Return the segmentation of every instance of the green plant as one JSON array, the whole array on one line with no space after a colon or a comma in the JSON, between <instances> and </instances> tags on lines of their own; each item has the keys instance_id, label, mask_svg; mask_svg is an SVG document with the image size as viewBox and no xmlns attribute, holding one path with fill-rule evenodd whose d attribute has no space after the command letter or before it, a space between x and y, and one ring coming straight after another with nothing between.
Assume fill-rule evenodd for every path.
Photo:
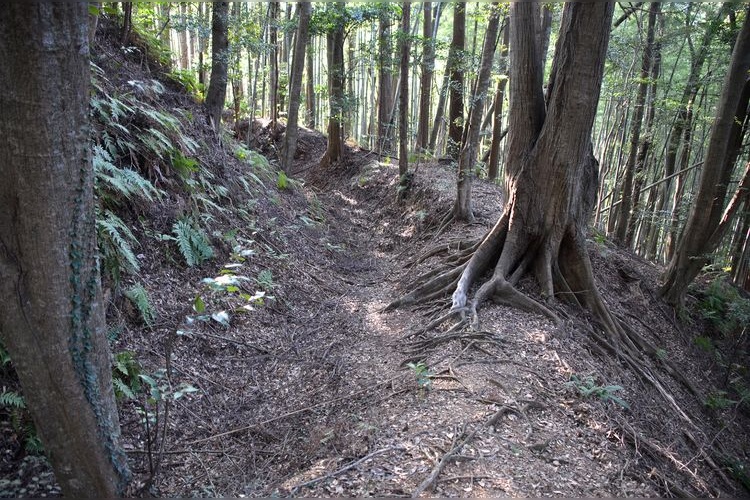
<instances>
[{"instance_id":1,"label":"green plant","mask_svg":"<svg viewBox=\"0 0 750 500\"><path fill-rule=\"evenodd\" d=\"M19 393L4 389L0 394L0 408L4 408L10 415L11 426L20 439L24 444L26 451L33 454L42 454L44 449L26 405L25 398Z\"/></svg>"},{"instance_id":2,"label":"green plant","mask_svg":"<svg viewBox=\"0 0 750 500\"><path fill-rule=\"evenodd\" d=\"M113 364L112 377L115 394L118 399L126 398L129 399L136 399L138 393L143 390L144 379L148 380L150 378L142 373L142 369L140 363L136 360L133 352L129 351L122 351L115 354L113 360Z\"/></svg>"},{"instance_id":3,"label":"green plant","mask_svg":"<svg viewBox=\"0 0 750 500\"><path fill-rule=\"evenodd\" d=\"M281 169L278 173L277 182L277 187L282 190L287 189L289 186L289 179L285 172Z\"/></svg>"},{"instance_id":4,"label":"green plant","mask_svg":"<svg viewBox=\"0 0 750 500\"><path fill-rule=\"evenodd\" d=\"M733 478L742 484L745 489L750 492L750 469L744 461L737 457L726 457L724 459L725 465Z\"/></svg>"},{"instance_id":5,"label":"green plant","mask_svg":"<svg viewBox=\"0 0 750 500\"><path fill-rule=\"evenodd\" d=\"M136 200L152 202L155 198L159 198L163 195L162 191L154 187L152 183L136 171L130 168L116 166L112 154L99 145L94 145L92 157L95 180L95 192L100 201L106 206L120 206L124 200Z\"/></svg>"},{"instance_id":6,"label":"green plant","mask_svg":"<svg viewBox=\"0 0 750 500\"><path fill-rule=\"evenodd\" d=\"M191 219L186 218L176 221L172 227L174 236L172 240L176 241L181 253L190 267L199 265L213 257L213 250L207 237L204 232L197 227Z\"/></svg>"},{"instance_id":7,"label":"green plant","mask_svg":"<svg viewBox=\"0 0 750 500\"><path fill-rule=\"evenodd\" d=\"M144 287L139 283L134 285L124 292L124 295L135 305L139 312L144 323L148 326L152 326L156 318L156 314L150 301L148 293Z\"/></svg>"},{"instance_id":8,"label":"green plant","mask_svg":"<svg viewBox=\"0 0 750 500\"><path fill-rule=\"evenodd\" d=\"M693 343L702 350L709 353L714 351L714 346L712 341L709 337L703 336L698 336L693 339Z\"/></svg>"},{"instance_id":9,"label":"green plant","mask_svg":"<svg viewBox=\"0 0 750 500\"><path fill-rule=\"evenodd\" d=\"M98 214L96 222L97 232L97 238L103 269L113 280L117 284L119 284L123 270L129 273L138 273L140 266L132 246L139 244L133 233L121 219L112 212L108 210Z\"/></svg>"},{"instance_id":10,"label":"green plant","mask_svg":"<svg viewBox=\"0 0 750 500\"><path fill-rule=\"evenodd\" d=\"M704 404L708 407L714 410L720 410L725 409L737 403L737 401L732 400L727 397L728 393L725 391L720 390L716 390L709 393Z\"/></svg>"},{"instance_id":11,"label":"green plant","mask_svg":"<svg viewBox=\"0 0 750 500\"><path fill-rule=\"evenodd\" d=\"M407 367L411 369L414 375L419 388L423 390L427 390L431 389L432 383L431 374L427 365L422 361L415 363L411 362L407 364Z\"/></svg>"},{"instance_id":12,"label":"green plant","mask_svg":"<svg viewBox=\"0 0 750 500\"><path fill-rule=\"evenodd\" d=\"M271 291L276 285L274 284L272 272L269 270L262 270L258 275L256 279L257 284L266 291Z\"/></svg>"},{"instance_id":13,"label":"green plant","mask_svg":"<svg viewBox=\"0 0 750 500\"><path fill-rule=\"evenodd\" d=\"M184 70L174 69L166 75L167 76L184 87L188 92L192 94L200 100L203 99L205 91L205 85L198 82L195 72L190 70Z\"/></svg>"},{"instance_id":14,"label":"green plant","mask_svg":"<svg viewBox=\"0 0 750 500\"><path fill-rule=\"evenodd\" d=\"M727 282L724 275L719 275L706 289L698 306L699 311L704 319L708 320L725 338L734 338L740 335L750 322L750 299L743 297L737 288Z\"/></svg>"},{"instance_id":15,"label":"green plant","mask_svg":"<svg viewBox=\"0 0 750 500\"><path fill-rule=\"evenodd\" d=\"M579 394L585 398L592 397L598 398L604 402L611 401L628 410L630 406L622 399L614 394L623 390L623 387L618 385L598 385L592 376L587 376L582 379L575 374L572 374L569 382L566 383L566 386L571 387L577 390Z\"/></svg>"},{"instance_id":16,"label":"green plant","mask_svg":"<svg viewBox=\"0 0 750 500\"><path fill-rule=\"evenodd\" d=\"M189 178L194 173L200 170L199 162L194 158L186 156L179 150L173 150L170 155L171 164L173 169L184 179Z\"/></svg>"}]
</instances>

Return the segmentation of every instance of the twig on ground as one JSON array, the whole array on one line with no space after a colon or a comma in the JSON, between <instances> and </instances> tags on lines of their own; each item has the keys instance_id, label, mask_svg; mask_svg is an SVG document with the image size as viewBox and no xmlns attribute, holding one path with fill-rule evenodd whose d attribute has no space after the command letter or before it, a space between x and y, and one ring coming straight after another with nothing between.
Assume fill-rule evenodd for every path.
<instances>
[{"instance_id":1,"label":"twig on ground","mask_svg":"<svg viewBox=\"0 0 750 500\"><path fill-rule=\"evenodd\" d=\"M407 375L405 372L401 374L351 394L325 401L292 411L260 422L234 429L186 443L185 446L188 446L243 432L266 425L270 423L315 409L321 407L345 400L350 399L371 391L376 388L394 381Z\"/></svg>"},{"instance_id":2,"label":"twig on ground","mask_svg":"<svg viewBox=\"0 0 750 500\"><path fill-rule=\"evenodd\" d=\"M467 444L471 442L478 433L481 430L495 425L502 416L509 411L515 411L517 410L509 406L502 406L498 411L493 414L490 418L479 426L473 431L462 439L447 452L443 456L433 469L429 476L416 488L412 494L412 498L416 498L429 489L432 490L437 483L439 475L445 467L463 448Z\"/></svg>"},{"instance_id":3,"label":"twig on ground","mask_svg":"<svg viewBox=\"0 0 750 500\"><path fill-rule=\"evenodd\" d=\"M292 495L295 493L301 488L309 486L324 480L332 478L355 467L369 459L377 455L390 451L398 450L403 452L404 448L399 445L377 450L359 459L358 459L335 471L320 477L308 481L295 486L291 490Z\"/></svg>"}]
</instances>

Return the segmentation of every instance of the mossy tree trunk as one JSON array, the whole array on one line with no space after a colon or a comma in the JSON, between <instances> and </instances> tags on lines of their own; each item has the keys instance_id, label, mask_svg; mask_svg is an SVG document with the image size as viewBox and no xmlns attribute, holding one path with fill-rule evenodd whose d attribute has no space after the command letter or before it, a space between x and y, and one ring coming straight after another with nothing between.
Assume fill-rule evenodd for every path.
<instances>
[{"instance_id":1,"label":"mossy tree trunk","mask_svg":"<svg viewBox=\"0 0 750 500\"><path fill-rule=\"evenodd\" d=\"M120 430L111 377L111 364L98 271L89 118L90 73L88 51L88 11L86 2L45 2L30 4L15 1L4 6L0 22L0 83L4 90L0 96L0 132L5 144L0 150L0 253L0 333L12 357L29 409L65 496L111 498L122 495L129 475L126 458L119 442Z\"/></svg>"}]
</instances>

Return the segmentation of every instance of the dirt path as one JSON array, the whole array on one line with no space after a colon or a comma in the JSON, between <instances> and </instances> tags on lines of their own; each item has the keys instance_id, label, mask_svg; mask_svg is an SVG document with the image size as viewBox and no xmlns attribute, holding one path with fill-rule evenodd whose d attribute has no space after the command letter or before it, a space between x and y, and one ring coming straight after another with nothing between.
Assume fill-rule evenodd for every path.
<instances>
[{"instance_id":1,"label":"dirt path","mask_svg":"<svg viewBox=\"0 0 750 500\"><path fill-rule=\"evenodd\" d=\"M164 310L173 319L153 331L138 332L126 342L158 368L169 354L175 385L184 380L200 390L171 405L163 453L146 440L134 406L126 414L124 430L137 478L134 491L146 489L161 496L406 496L417 494L444 496L659 496L668 488L714 495L730 489L702 469L678 480L673 468L694 458L696 450L669 449L683 431L677 419L662 419L664 408L641 383L593 357L586 349L585 317L556 328L546 319L511 308L489 305L482 310L482 331L447 338L444 327L413 335L429 321L422 311L381 312L411 277L441 264L437 256L409 269L403 265L432 244L480 236L496 219L501 208L499 187L478 181L474 187L478 224L455 227L435 241L432 236L442 214L452 203L453 178L446 169L422 164L407 204L394 204L397 169L376 163L374 154L355 152L346 167L286 193L272 194L267 205L258 204L252 224L238 222L236 238L252 252L236 271L252 277L267 271L265 287L274 298L247 315L233 317L229 328L197 322L189 335L174 336L174 330L184 329L185 306L206 290L199 279L222 269L194 271L189 280L156 263L145 267L150 290L165 289ZM643 265L644 288L617 279L614 266L634 266L603 246L593 251L602 289L651 325L661 325L653 333L666 338L669 326L657 308L648 304L647 291L656 274ZM320 135L303 134L299 170L310 174L326 143ZM584 398L579 389L606 388L612 392ZM636 430L637 447L622 429L624 424ZM162 339L166 348L149 347L149 336ZM150 472L161 455L154 483L149 485ZM221 297L213 297L208 307L224 307ZM629 411L608 396L620 397ZM406 362L423 363L410 369ZM674 357L683 355L667 346Z\"/></svg>"},{"instance_id":2,"label":"dirt path","mask_svg":"<svg viewBox=\"0 0 750 500\"><path fill-rule=\"evenodd\" d=\"M434 346L419 344L419 338L402 339L426 319L414 312L379 312L394 296L405 272L401 261L413 256L425 243L416 236L424 229L427 212L446 204L439 197L441 184L451 185L450 179L430 171L430 192L417 192L417 204L407 208L402 218L387 198L397 175L393 169L376 165L361 167L347 189L335 189L320 198L328 208L329 236L342 248L334 258L329 281L336 289L326 300L331 312L324 317L334 341L328 354L343 375L338 393L347 397L336 409L321 408L309 433L308 444L316 448L312 462L278 485L282 493L309 496L410 495L421 488L440 496L594 496L655 495L656 491L630 476L633 459L591 405L578 399L566 386L571 370L550 323L534 315L499 307L488 308L484 315L486 334L462 338ZM496 200L482 206L494 208L481 216L485 224L497 215L499 188L481 184L476 197ZM424 373L400 365L409 358L425 360ZM462 229L481 234L481 226Z\"/></svg>"}]
</instances>

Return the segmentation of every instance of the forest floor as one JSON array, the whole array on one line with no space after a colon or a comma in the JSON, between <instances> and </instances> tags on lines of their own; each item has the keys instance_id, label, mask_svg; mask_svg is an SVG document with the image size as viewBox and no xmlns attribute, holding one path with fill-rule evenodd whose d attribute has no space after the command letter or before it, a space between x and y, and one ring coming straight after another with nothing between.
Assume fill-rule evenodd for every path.
<instances>
[{"instance_id":1,"label":"forest floor","mask_svg":"<svg viewBox=\"0 0 750 500\"><path fill-rule=\"evenodd\" d=\"M421 332L429 320L424 310L382 310L417 276L441 265L444 255L415 262L422 252L438 244L455 249L458 241L481 237L503 211L500 186L475 180L473 196L477 219L472 225L455 224L438 236L435 231L453 202L455 183L451 169L433 162L414 165L415 179L404 203L396 201L397 167L351 144L341 165L322 173L317 166L327 144L324 135L303 128L293 178L301 178L280 190L268 183L240 218L232 201L212 222L216 259L196 268L179 263L176 251L148 234L168 232L179 196L132 218L140 240L141 271L124 284L143 283L158 317L154 324L144 326L131 302L111 291L108 318L119 327L113 351L131 351L145 373L168 372L167 403L148 402L144 397L120 401L123 441L135 476L129 494L177 497L200 496L410 496L417 494L447 497L550 496L572 497L747 496L740 483L750 451L748 414L738 405L710 409L675 382L667 387L671 401L613 360L600 357L591 351L588 330L593 327L584 313L559 304L553 306L567 320L558 327L539 315L489 303L481 310L481 330L445 335L447 324ZM599 237L588 242L598 284L611 310L658 346L707 397L725 372L692 341L707 328L700 320L681 322L655 296L660 269ZM60 494L44 459L25 453L7 414L1 422L0 496L48 496ZM236 310L237 296L209 288L204 280L224 274L242 278L244 291L266 293L253 307L215 322L202 316ZM217 146L205 155L221 160L223 182L247 174L247 167ZM273 156L273 142L262 136L266 123L256 123L256 148ZM174 95L169 105L201 109ZM534 295L534 283L521 281L520 288ZM197 390L175 396L184 383ZM725 463L710 451L719 448ZM127 66L123 77L136 78Z\"/></svg>"}]
</instances>

